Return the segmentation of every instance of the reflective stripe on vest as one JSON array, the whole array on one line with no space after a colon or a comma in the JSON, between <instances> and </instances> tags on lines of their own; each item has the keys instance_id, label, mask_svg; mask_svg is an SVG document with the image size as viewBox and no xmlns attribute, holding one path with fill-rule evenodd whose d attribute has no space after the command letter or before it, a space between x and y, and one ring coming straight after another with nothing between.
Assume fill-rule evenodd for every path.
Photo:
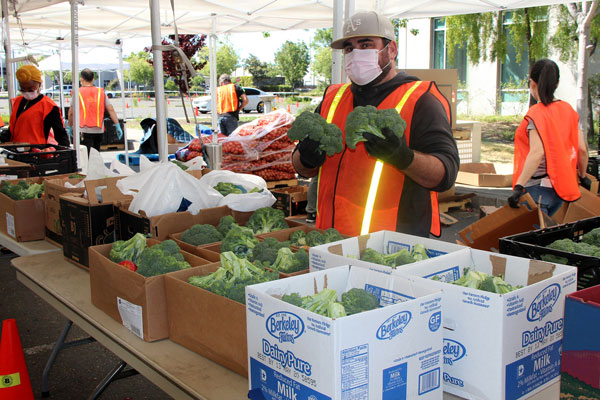
<instances>
[{"instance_id":1,"label":"reflective stripe on vest","mask_svg":"<svg viewBox=\"0 0 600 400\"><path fill-rule=\"evenodd\" d=\"M102 127L100 107L102 98L101 97L102 92L101 88L97 88L96 111L96 118L95 125L97 127ZM82 108L82 112L83 114L80 123L80 127L86 126L87 120L87 111L85 102L82 95L81 90L79 93L80 104Z\"/></svg>"},{"instance_id":2,"label":"reflective stripe on vest","mask_svg":"<svg viewBox=\"0 0 600 400\"><path fill-rule=\"evenodd\" d=\"M238 107L238 99L235 87L233 83L231 84L224 85L217 88L217 110L218 114L236 111Z\"/></svg>"}]
</instances>

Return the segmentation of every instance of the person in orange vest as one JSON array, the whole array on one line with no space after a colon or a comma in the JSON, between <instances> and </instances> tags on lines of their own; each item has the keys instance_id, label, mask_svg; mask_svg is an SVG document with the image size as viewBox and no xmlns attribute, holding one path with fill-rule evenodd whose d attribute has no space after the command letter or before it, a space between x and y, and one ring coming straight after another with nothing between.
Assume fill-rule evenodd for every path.
<instances>
[{"instance_id":1,"label":"person in orange vest","mask_svg":"<svg viewBox=\"0 0 600 400\"><path fill-rule=\"evenodd\" d=\"M104 117L105 111L107 111L114 126L119 139L123 138L123 132L119 122L118 117L103 88L98 88L93 85L94 73L90 69L86 68L80 72L80 79L79 98L80 102L79 109L79 124L82 134L82 143L88 148L88 155L91 148L95 148L99 152L105 130L104 123ZM73 124L73 108L71 107L68 113L69 132Z\"/></svg>"},{"instance_id":2,"label":"person in orange vest","mask_svg":"<svg viewBox=\"0 0 600 400\"><path fill-rule=\"evenodd\" d=\"M58 144L64 146L70 146L70 141L64 126L60 110L53 100L39 93L42 80L40 71L34 65L24 65L16 71L16 75L22 95L12 99L12 110L9 123L9 130L0 140L5 141L35 144Z\"/></svg>"},{"instance_id":3,"label":"person in orange vest","mask_svg":"<svg viewBox=\"0 0 600 400\"><path fill-rule=\"evenodd\" d=\"M592 181L586 176L588 157L588 150L583 134L578 128L579 117L577 113L568 103L555 98L554 94L559 82L560 73L556 63L548 59L542 59L535 62L530 71L530 93L538 103L530 107L516 131L514 139L513 191L507 201L511 207L518 208L520 197L528 192L536 203L540 202L542 211L551 217L559 209L564 201L575 201L581 196L579 184L589 189Z\"/></svg>"},{"instance_id":4,"label":"person in orange vest","mask_svg":"<svg viewBox=\"0 0 600 400\"><path fill-rule=\"evenodd\" d=\"M243 89L239 86L232 83L229 74L222 74L219 78L219 86L217 89L217 101L218 123L220 132L228 136L238 127L239 121L239 111L245 107L248 103L247 97Z\"/></svg>"},{"instance_id":5,"label":"person in orange vest","mask_svg":"<svg viewBox=\"0 0 600 400\"><path fill-rule=\"evenodd\" d=\"M407 124L403 138L388 130L384 131L385 140L365 132L366 141L359 143L355 150L345 146L341 153L329 157L318 149L318 143L309 139L301 140L292 155L292 162L299 175L306 177L319 176L318 185L316 227L323 229L334 227L341 233L352 236L382 230L396 231L426 237L431 233L438 237L441 233L437 193L451 188L456 179L459 163L458 150L451 131L449 104L433 82L422 81L401 71L397 71L395 61L398 50L392 23L374 12L358 12L343 24L342 37L330 43L333 49L342 49L344 54L344 68L352 84L331 85L327 88L322 101L315 111L344 132L346 117L355 107L371 105L380 109L395 108Z\"/></svg>"}]
</instances>

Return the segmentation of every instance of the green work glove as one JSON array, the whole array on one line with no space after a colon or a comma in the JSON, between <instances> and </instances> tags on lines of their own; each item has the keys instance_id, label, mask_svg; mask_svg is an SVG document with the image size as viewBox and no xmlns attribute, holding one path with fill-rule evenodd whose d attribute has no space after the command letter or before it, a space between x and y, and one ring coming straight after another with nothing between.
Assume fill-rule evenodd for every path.
<instances>
[{"instance_id":1,"label":"green work glove","mask_svg":"<svg viewBox=\"0 0 600 400\"><path fill-rule=\"evenodd\" d=\"M365 146L368 154L388 164L395 166L397 169L402 170L406 169L412 162L414 158L414 151L408 147L405 136L403 134L400 138L389 129L383 127L382 132L386 139L384 139L367 132L363 133L363 137L366 139Z\"/></svg>"},{"instance_id":2,"label":"green work glove","mask_svg":"<svg viewBox=\"0 0 600 400\"><path fill-rule=\"evenodd\" d=\"M120 141L123 137L123 132L121 128L120 124L116 124L115 127L115 128L117 135L117 136Z\"/></svg>"}]
</instances>

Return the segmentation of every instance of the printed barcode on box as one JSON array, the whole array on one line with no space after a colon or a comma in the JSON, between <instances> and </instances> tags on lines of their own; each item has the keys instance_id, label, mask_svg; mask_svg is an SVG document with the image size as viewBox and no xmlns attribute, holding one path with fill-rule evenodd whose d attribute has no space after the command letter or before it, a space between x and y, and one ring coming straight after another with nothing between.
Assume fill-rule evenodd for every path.
<instances>
[{"instance_id":1,"label":"printed barcode on box","mask_svg":"<svg viewBox=\"0 0 600 400\"><path fill-rule=\"evenodd\" d=\"M429 392L440 387L440 370L441 369L437 368L433 370L420 375L419 378L419 395Z\"/></svg>"}]
</instances>

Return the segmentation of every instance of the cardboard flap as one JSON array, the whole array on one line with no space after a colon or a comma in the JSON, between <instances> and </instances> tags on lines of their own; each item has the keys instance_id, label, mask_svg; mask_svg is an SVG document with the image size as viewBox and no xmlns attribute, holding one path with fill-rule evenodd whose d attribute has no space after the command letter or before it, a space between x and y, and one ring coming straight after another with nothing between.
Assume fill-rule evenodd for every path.
<instances>
[{"instance_id":1,"label":"cardboard flap","mask_svg":"<svg viewBox=\"0 0 600 400\"><path fill-rule=\"evenodd\" d=\"M505 275L507 259L504 257L496 256L492 254L490 254L490 259L492 266L492 275L498 277L504 277Z\"/></svg>"},{"instance_id":2,"label":"cardboard flap","mask_svg":"<svg viewBox=\"0 0 600 400\"><path fill-rule=\"evenodd\" d=\"M466 163L464 164L460 164L459 171L473 173L484 173L495 174L496 172L495 168L493 163Z\"/></svg>"},{"instance_id":3,"label":"cardboard flap","mask_svg":"<svg viewBox=\"0 0 600 400\"><path fill-rule=\"evenodd\" d=\"M86 180L85 183L86 190L90 204L95 205L105 203L115 203L113 202L129 199L133 199L133 196L129 195L125 195L120 191L115 183L123 177L113 177L111 178L107 178L95 180ZM101 194L101 202L98 198L96 190L97 188L101 188L100 192Z\"/></svg>"},{"instance_id":4,"label":"cardboard flap","mask_svg":"<svg viewBox=\"0 0 600 400\"><path fill-rule=\"evenodd\" d=\"M343 256L343 249L341 244L335 244L328 247L328 251L332 254L336 255Z\"/></svg>"},{"instance_id":5,"label":"cardboard flap","mask_svg":"<svg viewBox=\"0 0 600 400\"><path fill-rule=\"evenodd\" d=\"M538 260L531 260L529 264L528 278L527 285L533 284L549 278L552 276L555 269L555 265L550 263Z\"/></svg>"},{"instance_id":6,"label":"cardboard flap","mask_svg":"<svg viewBox=\"0 0 600 400\"><path fill-rule=\"evenodd\" d=\"M370 236L368 233L367 235L363 235L358 237L359 250L359 254L362 256L363 251L367 248L367 243L370 238Z\"/></svg>"}]
</instances>

